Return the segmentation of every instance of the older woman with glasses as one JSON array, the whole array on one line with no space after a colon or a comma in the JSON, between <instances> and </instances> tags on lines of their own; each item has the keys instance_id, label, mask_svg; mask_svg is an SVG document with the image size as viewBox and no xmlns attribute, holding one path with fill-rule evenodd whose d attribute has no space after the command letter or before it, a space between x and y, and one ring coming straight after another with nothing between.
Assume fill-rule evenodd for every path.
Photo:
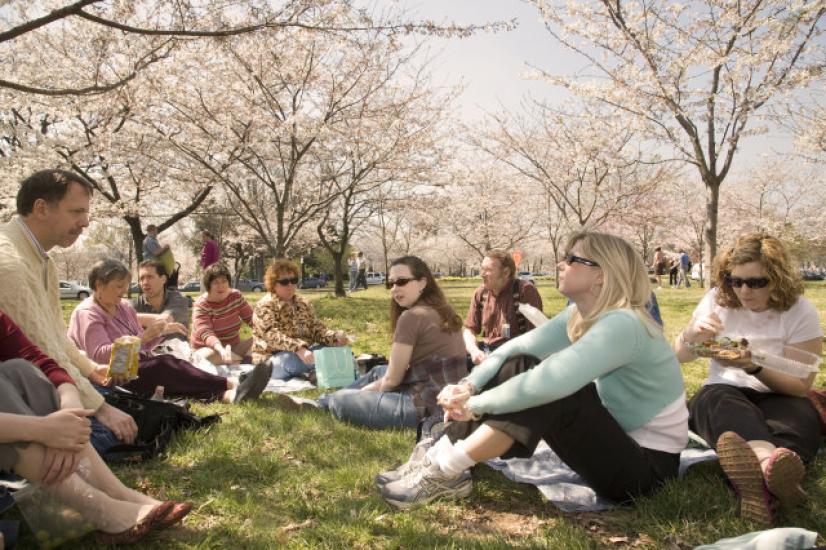
<instances>
[{"instance_id":1,"label":"older woman with glasses","mask_svg":"<svg viewBox=\"0 0 826 550\"><path fill-rule=\"evenodd\" d=\"M393 506L403 509L441 497L468 497L473 490L469 467L492 458L529 457L542 439L600 495L622 503L652 492L678 473L679 454L687 442L687 413L683 382L678 363L659 326L644 308L651 292L643 259L625 240L607 234L579 232L568 241L566 258L559 264L559 291L574 303L545 324L500 346L461 382L443 389L438 399L454 422L447 423L445 434L424 454L415 452L403 468L379 475L383 498Z\"/></svg>"},{"instance_id":2,"label":"older woman with glasses","mask_svg":"<svg viewBox=\"0 0 826 550\"><path fill-rule=\"evenodd\" d=\"M268 362L272 367L271 378L283 380L310 374L314 371L314 359L312 350L319 345L345 345L348 337L341 331L328 330L316 314L313 307L307 299L296 294L300 271L295 263L286 259L276 259L267 269L264 282L268 292L254 307L253 318L253 340L252 349L253 361L257 364Z\"/></svg>"},{"instance_id":3,"label":"older woman with glasses","mask_svg":"<svg viewBox=\"0 0 826 550\"><path fill-rule=\"evenodd\" d=\"M739 493L741 516L765 524L771 524L774 498L785 508L799 503L806 498L800 486L805 471L803 464L815 456L821 440L819 415L806 396L817 373L801 378L755 365L747 357L737 360L711 359L707 381L689 403L691 429L716 448L723 469ZM803 297L803 285L786 249L777 238L757 233L741 235L735 243L716 258L712 272L713 287L696 308L691 321L676 339L673 347L682 363L696 359L693 345L721 337L760 343L761 349L781 356L792 347L821 356L823 334L816 308Z\"/></svg>"}]
</instances>

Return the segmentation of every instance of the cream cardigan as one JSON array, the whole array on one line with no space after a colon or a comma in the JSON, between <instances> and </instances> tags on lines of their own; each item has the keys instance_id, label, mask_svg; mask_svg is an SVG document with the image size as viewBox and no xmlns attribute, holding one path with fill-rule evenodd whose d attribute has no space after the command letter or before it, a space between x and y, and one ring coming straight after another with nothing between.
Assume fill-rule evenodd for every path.
<instances>
[{"instance_id":1,"label":"cream cardigan","mask_svg":"<svg viewBox=\"0 0 826 550\"><path fill-rule=\"evenodd\" d=\"M62 314L59 298L59 285L54 263L51 259L45 260L20 226L19 221L15 219L0 227L0 308L13 319L30 340L68 372L76 384L84 407L96 410L104 403L102 395L94 388L87 378L98 366L84 355L67 336L67 330Z\"/></svg>"}]
</instances>

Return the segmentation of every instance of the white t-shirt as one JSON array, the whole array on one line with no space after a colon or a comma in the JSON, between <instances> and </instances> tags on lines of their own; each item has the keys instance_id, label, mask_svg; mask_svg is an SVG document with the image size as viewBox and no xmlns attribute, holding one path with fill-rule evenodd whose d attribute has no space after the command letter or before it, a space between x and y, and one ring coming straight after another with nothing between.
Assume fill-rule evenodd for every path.
<instances>
[{"instance_id":1,"label":"white t-shirt","mask_svg":"<svg viewBox=\"0 0 826 550\"><path fill-rule=\"evenodd\" d=\"M754 343L759 343L760 349L770 353L783 356L783 345L796 344L824 336L817 311L813 304L801 296L788 311L779 311L772 309L760 312L753 312L745 308L724 308L718 304L716 298L718 289L714 288L707 292L692 315L692 324L713 312L719 317L724 327L723 332L717 336L735 339L745 338ZM708 377L703 384L726 384L750 388L763 392L772 391L755 377L747 374L740 369L723 367L713 358L710 362Z\"/></svg>"}]
</instances>

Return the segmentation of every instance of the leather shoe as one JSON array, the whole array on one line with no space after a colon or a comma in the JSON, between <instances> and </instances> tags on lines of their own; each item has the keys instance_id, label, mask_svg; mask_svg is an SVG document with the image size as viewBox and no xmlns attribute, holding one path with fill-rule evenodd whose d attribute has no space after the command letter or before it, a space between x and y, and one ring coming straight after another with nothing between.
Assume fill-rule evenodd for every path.
<instances>
[{"instance_id":1,"label":"leather shoe","mask_svg":"<svg viewBox=\"0 0 826 550\"><path fill-rule=\"evenodd\" d=\"M174 503L171 501L166 501L158 505L138 523L132 527L124 531L117 533L108 533L99 531L96 535L97 542L110 545L123 545L136 543L142 539L158 525L160 520L166 516L172 508Z\"/></svg>"},{"instance_id":2,"label":"leather shoe","mask_svg":"<svg viewBox=\"0 0 826 550\"><path fill-rule=\"evenodd\" d=\"M190 513L194 506L192 502L183 502L167 501L172 503L172 507L166 516L157 522L157 529L165 529L177 523Z\"/></svg>"}]
</instances>

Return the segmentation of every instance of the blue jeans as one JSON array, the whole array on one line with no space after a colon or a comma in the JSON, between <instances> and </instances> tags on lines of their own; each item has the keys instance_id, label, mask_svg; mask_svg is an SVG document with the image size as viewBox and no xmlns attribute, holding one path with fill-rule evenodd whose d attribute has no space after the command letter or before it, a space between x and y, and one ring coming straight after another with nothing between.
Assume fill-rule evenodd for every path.
<instances>
[{"instance_id":1,"label":"blue jeans","mask_svg":"<svg viewBox=\"0 0 826 550\"><path fill-rule=\"evenodd\" d=\"M98 421L97 417L91 417L91 426L92 432L90 436L90 443L100 456L107 462L116 462L127 456L125 453L109 453L108 451L112 446L124 443L107 427Z\"/></svg>"},{"instance_id":2,"label":"blue jeans","mask_svg":"<svg viewBox=\"0 0 826 550\"><path fill-rule=\"evenodd\" d=\"M408 393L393 391L388 392L370 391L360 390L372 382L381 378L387 370L388 365L381 365L374 368L366 374L361 376L349 386L333 393L321 396L318 401L321 406L327 409L338 419L379 429L398 427L418 427L418 416L411 397Z\"/></svg>"},{"instance_id":3,"label":"blue jeans","mask_svg":"<svg viewBox=\"0 0 826 550\"><path fill-rule=\"evenodd\" d=\"M271 379L286 380L303 375L315 370L314 365L306 365L295 353L287 351L281 351L272 355L268 361L272 368ZM316 346L309 348L312 350Z\"/></svg>"},{"instance_id":4,"label":"blue jeans","mask_svg":"<svg viewBox=\"0 0 826 550\"><path fill-rule=\"evenodd\" d=\"M358 271L356 270L350 270L348 271L349 279L349 290L355 290L357 282Z\"/></svg>"}]
</instances>

